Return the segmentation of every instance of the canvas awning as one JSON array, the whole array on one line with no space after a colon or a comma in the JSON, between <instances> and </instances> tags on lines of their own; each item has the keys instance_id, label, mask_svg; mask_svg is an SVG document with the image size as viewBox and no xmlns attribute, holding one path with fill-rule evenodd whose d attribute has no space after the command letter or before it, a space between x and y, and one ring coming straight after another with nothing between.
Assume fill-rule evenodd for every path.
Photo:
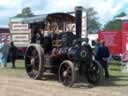
<instances>
[{"instance_id":1,"label":"canvas awning","mask_svg":"<svg viewBox=\"0 0 128 96\"><path fill-rule=\"evenodd\" d=\"M34 23L41 22L45 20L48 20L53 21L58 20L64 22L62 21L71 22L69 21L74 22L75 21L75 17L71 15L64 13L53 13L51 14L47 14L39 15L28 17L15 17L10 19L11 22L17 22L29 24L30 23Z\"/></svg>"},{"instance_id":2,"label":"canvas awning","mask_svg":"<svg viewBox=\"0 0 128 96\"><path fill-rule=\"evenodd\" d=\"M19 22L28 24L29 23L35 23L43 21L47 18L47 15L35 15L37 16L28 17L24 17L20 18L22 17L17 18L19 17L13 18L9 21L14 22Z\"/></svg>"},{"instance_id":3,"label":"canvas awning","mask_svg":"<svg viewBox=\"0 0 128 96\"><path fill-rule=\"evenodd\" d=\"M41 22L45 20L46 20L47 16L48 15L39 15L37 16L26 18L21 22L26 23L34 23Z\"/></svg>"}]
</instances>

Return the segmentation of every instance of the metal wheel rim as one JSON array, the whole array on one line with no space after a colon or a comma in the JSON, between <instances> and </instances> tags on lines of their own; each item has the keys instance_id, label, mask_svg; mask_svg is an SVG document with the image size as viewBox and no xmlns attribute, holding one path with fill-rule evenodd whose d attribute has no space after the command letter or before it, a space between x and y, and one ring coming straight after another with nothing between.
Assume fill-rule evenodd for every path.
<instances>
[{"instance_id":1,"label":"metal wheel rim","mask_svg":"<svg viewBox=\"0 0 128 96\"><path fill-rule=\"evenodd\" d=\"M72 68L71 67L68 63L64 63L61 67L60 72L60 78L62 83L66 86L67 86L71 83L73 74L72 73Z\"/></svg>"},{"instance_id":2,"label":"metal wheel rim","mask_svg":"<svg viewBox=\"0 0 128 96\"><path fill-rule=\"evenodd\" d=\"M88 75L91 80L95 82L95 81L99 80L100 76L100 67L99 69L97 64L93 64L95 63L93 62L88 70Z\"/></svg>"},{"instance_id":3,"label":"metal wheel rim","mask_svg":"<svg viewBox=\"0 0 128 96\"><path fill-rule=\"evenodd\" d=\"M27 52L26 55L26 59L25 57L26 61L25 59L26 63L25 61L26 70L28 74L31 78L33 78L38 74L39 66L39 61L40 57L39 59L39 54L35 47L30 47Z\"/></svg>"}]
</instances>

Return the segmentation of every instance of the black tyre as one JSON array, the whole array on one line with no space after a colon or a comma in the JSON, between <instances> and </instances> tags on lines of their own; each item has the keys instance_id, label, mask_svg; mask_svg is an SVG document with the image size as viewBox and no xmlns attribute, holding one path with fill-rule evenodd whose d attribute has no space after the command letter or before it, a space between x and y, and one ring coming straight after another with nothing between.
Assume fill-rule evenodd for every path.
<instances>
[{"instance_id":1,"label":"black tyre","mask_svg":"<svg viewBox=\"0 0 128 96\"><path fill-rule=\"evenodd\" d=\"M30 45L27 49L25 53L25 68L27 73L30 78L35 79L41 79L43 74L44 68L44 52L43 48L40 47L40 45L34 44L32 45Z\"/></svg>"},{"instance_id":2,"label":"black tyre","mask_svg":"<svg viewBox=\"0 0 128 96\"><path fill-rule=\"evenodd\" d=\"M70 61L68 60L66 60L62 62L59 69L59 81L65 86L71 87L75 82L76 78L76 73L74 64Z\"/></svg>"},{"instance_id":3,"label":"black tyre","mask_svg":"<svg viewBox=\"0 0 128 96\"><path fill-rule=\"evenodd\" d=\"M86 76L87 79L89 83L94 84L100 83L98 82L102 79L103 75L103 69L101 65L98 61L94 60L89 66L87 69Z\"/></svg>"}]
</instances>

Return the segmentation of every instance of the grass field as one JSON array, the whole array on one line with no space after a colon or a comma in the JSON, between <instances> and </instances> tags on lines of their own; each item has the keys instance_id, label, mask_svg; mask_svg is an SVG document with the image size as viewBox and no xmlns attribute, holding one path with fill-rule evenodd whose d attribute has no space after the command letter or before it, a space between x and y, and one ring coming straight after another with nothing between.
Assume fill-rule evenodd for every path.
<instances>
[{"instance_id":1,"label":"grass field","mask_svg":"<svg viewBox=\"0 0 128 96\"><path fill-rule=\"evenodd\" d=\"M10 63L7 64L7 68L2 69L4 68L0 68L0 75L3 76L14 77L27 78L27 75L25 71L24 61L22 60L17 60L16 63L16 68L14 69L12 69L12 64Z\"/></svg>"},{"instance_id":2,"label":"grass field","mask_svg":"<svg viewBox=\"0 0 128 96\"><path fill-rule=\"evenodd\" d=\"M12 77L24 78L28 78L27 74L26 73L24 65L24 61L22 60L17 60L16 63L16 69L12 69L11 67L11 63L8 63L7 68L4 69L0 68L0 74L1 76ZM128 73L125 73L121 72L121 66L118 64L110 64L109 69L111 77L109 81L112 81L112 83L116 81L118 81L122 83L127 83L128 85Z\"/></svg>"}]
</instances>

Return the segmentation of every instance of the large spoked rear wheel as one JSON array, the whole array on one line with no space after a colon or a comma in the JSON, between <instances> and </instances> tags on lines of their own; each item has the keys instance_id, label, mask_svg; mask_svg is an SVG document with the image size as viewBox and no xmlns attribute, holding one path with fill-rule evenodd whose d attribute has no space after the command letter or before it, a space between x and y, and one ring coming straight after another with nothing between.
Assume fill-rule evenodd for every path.
<instances>
[{"instance_id":1,"label":"large spoked rear wheel","mask_svg":"<svg viewBox=\"0 0 128 96\"><path fill-rule=\"evenodd\" d=\"M66 60L62 62L59 69L59 81L65 86L72 87L72 86L74 83L76 79L76 73L74 65L71 61L67 60Z\"/></svg>"},{"instance_id":2,"label":"large spoked rear wheel","mask_svg":"<svg viewBox=\"0 0 128 96\"><path fill-rule=\"evenodd\" d=\"M87 77L88 82L92 84L96 84L99 83L100 79L101 80L103 76L103 70L101 65L98 61L94 60L90 65L88 69L87 70L86 79Z\"/></svg>"},{"instance_id":3,"label":"large spoked rear wheel","mask_svg":"<svg viewBox=\"0 0 128 96\"><path fill-rule=\"evenodd\" d=\"M27 73L30 78L35 79L41 79L43 74L44 68L44 52L43 48L40 47L40 45L34 44L32 45L30 45L27 49L25 55L25 68Z\"/></svg>"}]
</instances>

